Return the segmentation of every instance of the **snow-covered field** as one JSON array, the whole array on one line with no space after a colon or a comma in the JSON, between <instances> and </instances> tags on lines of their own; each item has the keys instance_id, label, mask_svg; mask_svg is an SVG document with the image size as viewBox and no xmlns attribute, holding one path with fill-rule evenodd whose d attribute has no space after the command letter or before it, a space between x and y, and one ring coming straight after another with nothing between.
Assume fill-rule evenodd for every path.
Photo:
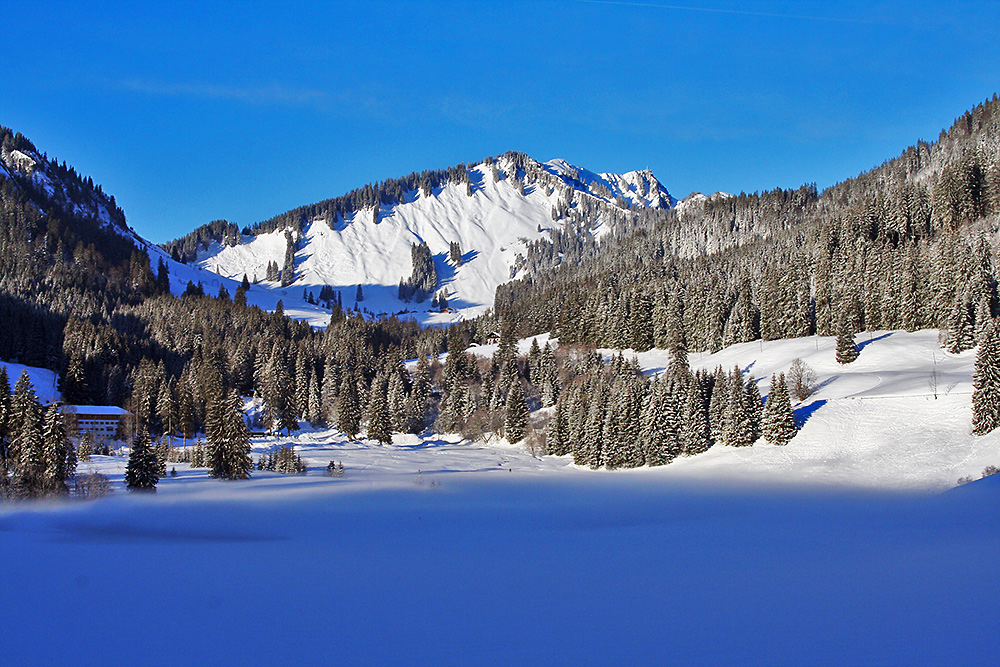
<instances>
[{"instance_id":1,"label":"snow-covered field","mask_svg":"<svg viewBox=\"0 0 1000 667\"><path fill-rule=\"evenodd\" d=\"M167 491L185 479L171 480L154 499L126 496L72 505L5 508L0 515L4 575L0 581L5 664L294 665L497 665L606 664L897 665L991 664L999 616L997 560L1000 553L1000 475L935 496L685 484L664 478L610 475L539 477L494 473L452 476L436 486L412 482L371 491L335 480L273 493L247 493L241 484L203 482L204 493L182 496Z\"/></svg>"},{"instance_id":2,"label":"snow-covered field","mask_svg":"<svg viewBox=\"0 0 1000 667\"><path fill-rule=\"evenodd\" d=\"M977 476L986 465L1000 465L1000 435L969 435L972 352L948 356L937 347L936 332L878 332L858 336L862 355L850 367L835 364L832 338L741 344L712 355L690 355L693 367L738 366L755 374L765 395L769 378L799 356L816 371L819 389L797 409L803 428L787 447L720 448L655 469L600 471L576 468L568 458L534 457L518 445L464 442L456 437L397 435L390 446L348 441L334 431L305 429L289 438L255 438L255 456L278 444L293 444L310 468L304 477L258 472L247 482L221 482L179 463L154 497L135 497L121 489L124 459L98 456L80 469L104 471L117 487L111 498L85 503L10 505L0 508L0 551L7 575L0 578L5 664L605 664L906 665L989 664L1000 624L1000 475L952 489L959 476ZM663 351L638 355L644 369L653 373L667 364ZM330 460L344 462L344 478L327 477L321 473Z\"/></svg>"}]
</instances>

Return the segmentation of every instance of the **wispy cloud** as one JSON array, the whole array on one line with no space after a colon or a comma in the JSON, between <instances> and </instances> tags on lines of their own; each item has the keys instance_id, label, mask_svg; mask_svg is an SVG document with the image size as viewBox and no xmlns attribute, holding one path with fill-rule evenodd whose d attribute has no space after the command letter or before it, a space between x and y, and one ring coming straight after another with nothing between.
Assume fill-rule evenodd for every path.
<instances>
[{"instance_id":1,"label":"wispy cloud","mask_svg":"<svg viewBox=\"0 0 1000 667\"><path fill-rule=\"evenodd\" d=\"M681 11L750 16L817 21L862 24L873 24L874 22L848 17L829 17L793 14L761 12L732 9L660 4L655 3L633 2L625 0L574 0L577 2L591 4L627 6L652 8Z\"/></svg>"},{"instance_id":2,"label":"wispy cloud","mask_svg":"<svg viewBox=\"0 0 1000 667\"><path fill-rule=\"evenodd\" d=\"M262 106L278 106L308 108L326 111L337 101L331 94L322 90L295 88L277 84L258 86L239 86L200 82L172 83L136 78L119 81L114 87L155 96L215 100L228 100Z\"/></svg>"}]
</instances>

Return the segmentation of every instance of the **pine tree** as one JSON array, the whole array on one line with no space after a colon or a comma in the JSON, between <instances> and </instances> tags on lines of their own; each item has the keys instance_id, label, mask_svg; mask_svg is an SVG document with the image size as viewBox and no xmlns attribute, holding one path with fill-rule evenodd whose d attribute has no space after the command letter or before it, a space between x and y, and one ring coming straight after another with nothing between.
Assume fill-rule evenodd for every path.
<instances>
[{"instance_id":1,"label":"pine tree","mask_svg":"<svg viewBox=\"0 0 1000 667\"><path fill-rule=\"evenodd\" d=\"M320 394L320 414L323 422L331 425L335 422L337 401L341 380L339 367L333 354L327 356L325 363Z\"/></svg>"},{"instance_id":2,"label":"pine tree","mask_svg":"<svg viewBox=\"0 0 1000 667\"><path fill-rule=\"evenodd\" d=\"M973 433L983 435L1000 426L1000 342L996 326L990 326L985 333L984 339L980 342L974 367L972 405L972 421Z\"/></svg>"},{"instance_id":3,"label":"pine tree","mask_svg":"<svg viewBox=\"0 0 1000 667\"><path fill-rule=\"evenodd\" d=\"M729 379L721 367L716 368L708 412L710 435L710 439L713 444L725 444L725 424L730 394Z\"/></svg>"},{"instance_id":4,"label":"pine tree","mask_svg":"<svg viewBox=\"0 0 1000 667\"><path fill-rule=\"evenodd\" d=\"M133 442L125 472L124 480L129 491L155 492L159 477L159 464L157 458L150 445L149 435L144 427L140 425L139 429Z\"/></svg>"},{"instance_id":5,"label":"pine tree","mask_svg":"<svg viewBox=\"0 0 1000 667\"><path fill-rule=\"evenodd\" d=\"M284 262L280 274L280 282L283 287L291 284L295 279L294 271L295 249L295 242L291 232L285 231L286 247ZM277 271L277 266L275 263L275 271Z\"/></svg>"},{"instance_id":6,"label":"pine tree","mask_svg":"<svg viewBox=\"0 0 1000 667\"><path fill-rule=\"evenodd\" d=\"M554 354L548 341L542 349L539 367L541 376L540 389L540 394L541 402L543 407L549 407L555 404L559 396L560 391L558 370Z\"/></svg>"},{"instance_id":7,"label":"pine tree","mask_svg":"<svg viewBox=\"0 0 1000 667\"><path fill-rule=\"evenodd\" d=\"M749 437L751 442L755 442L761 435L762 408L762 399L756 382L752 375L747 380L745 387L745 393L749 418L749 427L750 433Z\"/></svg>"},{"instance_id":8,"label":"pine tree","mask_svg":"<svg viewBox=\"0 0 1000 667\"><path fill-rule=\"evenodd\" d=\"M749 446L753 444L753 429L750 412L746 398L746 389L741 379L740 371L736 367L730 379L730 395L724 420L724 440L726 445L736 447Z\"/></svg>"},{"instance_id":9,"label":"pine tree","mask_svg":"<svg viewBox=\"0 0 1000 667\"><path fill-rule=\"evenodd\" d=\"M320 383L315 373L310 373L308 385L308 394L307 413L306 417L310 424L315 425L324 423L323 415L321 408Z\"/></svg>"},{"instance_id":10,"label":"pine tree","mask_svg":"<svg viewBox=\"0 0 1000 667\"><path fill-rule=\"evenodd\" d=\"M677 410L676 397L671 391L671 384L667 379L663 378L656 381L649 393L642 413L644 454L645 463L650 466L664 465L672 461L681 452L680 431L681 421Z\"/></svg>"},{"instance_id":11,"label":"pine tree","mask_svg":"<svg viewBox=\"0 0 1000 667\"><path fill-rule=\"evenodd\" d=\"M178 407L175 394L175 388L172 382L165 382L161 385L157 407L158 416L164 435L173 435L178 425Z\"/></svg>"},{"instance_id":12,"label":"pine tree","mask_svg":"<svg viewBox=\"0 0 1000 667\"><path fill-rule=\"evenodd\" d=\"M948 320L948 335L946 348L949 353L957 354L972 348L975 344L973 323L969 311L969 304L963 299L957 299Z\"/></svg>"},{"instance_id":13,"label":"pine tree","mask_svg":"<svg viewBox=\"0 0 1000 667\"><path fill-rule=\"evenodd\" d=\"M566 399L564 394L556 403L554 411L547 428L546 435L546 454L556 456L561 456L567 454L571 450L569 440Z\"/></svg>"},{"instance_id":14,"label":"pine tree","mask_svg":"<svg viewBox=\"0 0 1000 667\"><path fill-rule=\"evenodd\" d=\"M684 411L684 416L679 437L682 452L687 455L694 455L706 451L711 445L709 425L701 383L695 378L689 384Z\"/></svg>"},{"instance_id":15,"label":"pine tree","mask_svg":"<svg viewBox=\"0 0 1000 667\"><path fill-rule=\"evenodd\" d=\"M505 438L511 443L519 442L524 438L528 424L528 409L520 382L514 381L508 393L505 407L504 428Z\"/></svg>"},{"instance_id":16,"label":"pine tree","mask_svg":"<svg viewBox=\"0 0 1000 667\"><path fill-rule=\"evenodd\" d=\"M13 478L12 483L14 496L23 498L34 497L44 492L45 459L42 426L42 409L27 371L23 371L15 385L11 405L11 436L9 454L13 470Z\"/></svg>"},{"instance_id":17,"label":"pine tree","mask_svg":"<svg viewBox=\"0 0 1000 667\"><path fill-rule=\"evenodd\" d=\"M461 431L464 425L463 410L466 400L466 396L468 389L466 383L458 378L454 378L446 388L440 404L440 409L435 424L435 429L444 433L457 433Z\"/></svg>"},{"instance_id":18,"label":"pine tree","mask_svg":"<svg viewBox=\"0 0 1000 667\"><path fill-rule=\"evenodd\" d=\"M353 375L348 373L342 379L338 398L337 427L347 435L349 439L354 440L360 429L361 413L356 381Z\"/></svg>"},{"instance_id":19,"label":"pine tree","mask_svg":"<svg viewBox=\"0 0 1000 667\"><path fill-rule=\"evenodd\" d=\"M528 381L538 387L541 383L540 369L541 359L541 349L537 341L537 337L533 337L527 357L528 373Z\"/></svg>"},{"instance_id":20,"label":"pine tree","mask_svg":"<svg viewBox=\"0 0 1000 667\"><path fill-rule=\"evenodd\" d=\"M369 439L375 440L381 444L392 444L391 434L392 430L390 417L387 402L387 391L385 377L379 376L372 382L367 412L367 435Z\"/></svg>"},{"instance_id":21,"label":"pine tree","mask_svg":"<svg viewBox=\"0 0 1000 667\"><path fill-rule=\"evenodd\" d=\"M426 426L431 392L431 381L430 368L425 357L421 357L417 365L410 392L406 402L407 422L406 432L413 433L421 433Z\"/></svg>"},{"instance_id":22,"label":"pine tree","mask_svg":"<svg viewBox=\"0 0 1000 667\"><path fill-rule=\"evenodd\" d=\"M231 391L227 396L213 403L209 423L206 427L206 435L208 439L207 452L207 464L210 469L210 476L221 479L232 480L248 479L253 466L250 454L250 435L245 420L243 400L235 391Z\"/></svg>"},{"instance_id":23,"label":"pine tree","mask_svg":"<svg viewBox=\"0 0 1000 667\"><path fill-rule=\"evenodd\" d=\"M836 359L839 364L849 364L858 358L859 354L855 341L855 337L853 329L850 323L846 319L841 322L839 327L836 342Z\"/></svg>"},{"instance_id":24,"label":"pine tree","mask_svg":"<svg viewBox=\"0 0 1000 667\"><path fill-rule=\"evenodd\" d=\"M52 402L45 414L43 431L44 485L45 491L52 494L61 495L68 493L65 482L68 477L66 468L68 452L72 450L66 436L62 415L57 404Z\"/></svg>"},{"instance_id":25,"label":"pine tree","mask_svg":"<svg viewBox=\"0 0 1000 667\"><path fill-rule=\"evenodd\" d=\"M297 417L306 419L308 414L309 386L309 379L312 370L304 352L300 352L297 357L295 367L295 412Z\"/></svg>"},{"instance_id":26,"label":"pine tree","mask_svg":"<svg viewBox=\"0 0 1000 667\"><path fill-rule=\"evenodd\" d=\"M6 366L0 364L0 474L6 475L6 467L8 456L8 450L11 431L11 427L12 413L10 387Z\"/></svg>"},{"instance_id":27,"label":"pine tree","mask_svg":"<svg viewBox=\"0 0 1000 667\"><path fill-rule=\"evenodd\" d=\"M608 403L608 395L609 391L605 380L601 379L597 381L589 397L589 403L582 435L579 439L579 448L574 450L574 462L580 465L587 465L594 469L600 468L603 461L603 429Z\"/></svg>"},{"instance_id":28,"label":"pine tree","mask_svg":"<svg viewBox=\"0 0 1000 667\"><path fill-rule=\"evenodd\" d=\"M777 376L772 376L771 387L763 413L761 429L763 438L773 445L785 445L794 437L797 432L793 410L784 373Z\"/></svg>"},{"instance_id":29,"label":"pine tree","mask_svg":"<svg viewBox=\"0 0 1000 667\"><path fill-rule=\"evenodd\" d=\"M86 404L90 398L86 380L84 357L78 352L74 352L70 357L61 380L61 392L65 400L74 404ZM4 390L1 385L0 390Z\"/></svg>"},{"instance_id":30,"label":"pine tree","mask_svg":"<svg viewBox=\"0 0 1000 667\"><path fill-rule=\"evenodd\" d=\"M89 431L85 431L81 437L77 449L77 460L85 462L89 462L93 453L93 445L91 433Z\"/></svg>"}]
</instances>

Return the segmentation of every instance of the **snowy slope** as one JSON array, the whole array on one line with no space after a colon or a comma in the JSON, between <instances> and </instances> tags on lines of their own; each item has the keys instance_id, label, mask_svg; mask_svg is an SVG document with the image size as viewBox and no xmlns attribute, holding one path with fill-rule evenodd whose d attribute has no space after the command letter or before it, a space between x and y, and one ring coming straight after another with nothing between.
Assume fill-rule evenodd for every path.
<instances>
[{"instance_id":1,"label":"snowy slope","mask_svg":"<svg viewBox=\"0 0 1000 667\"><path fill-rule=\"evenodd\" d=\"M440 322L479 315L492 305L496 287L518 275L518 255L524 256L526 242L549 238L546 231L553 226L552 211L572 187L574 196L613 207L624 201L628 206L666 208L676 203L648 170L623 174L595 174L558 159L544 164L532 163L534 175L526 180L523 194L503 172L504 158L499 159L500 179L495 182L491 170L485 163L469 168L472 194L468 195L465 184L448 183L427 195L418 191L409 192L404 203L380 208L378 225L374 223L372 209L357 211L331 224L324 220L313 220L304 227L296 256L296 280L286 291L301 294L306 287L316 292L325 284L340 290L345 307L353 307L357 284L363 285L364 301L358 305L374 313L395 313L410 309L423 322ZM258 277L262 286L277 287L263 282L269 262L283 265L286 244L283 229L271 233L244 237L240 245L227 247L216 244L199 254L198 266L235 280ZM427 313L429 304L404 303L396 299L398 284L412 272L410 245L424 241L433 254L439 277L439 289L446 289L454 313ZM459 242L464 257L459 268L448 261L449 243ZM588 232L599 235L608 228L599 222Z\"/></svg>"},{"instance_id":2,"label":"snowy slope","mask_svg":"<svg viewBox=\"0 0 1000 667\"><path fill-rule=\"evenodd\" d=\"M873 486L887 488L948 488L961 476L978 476L987 465L1000 465L1000 432L977 437L971 434L971 402L974 349L954 356L939 348L937 331L863 332L856 337L862 353L857 361L845 366L835 362L835 337L815 337L734 345L715 354L690 354L691 367L713 370L720 365L727 371L736 366L756 378L762 396L768 393L772 373L787 372L794 358L801 358L816 372L818 388L810 398L794 405L801 430L788 446L776 447L761 441L751 448L713 447L703 455L679 459L667 466L671 474L689 478L712 479L727 478ZM643 369L652 374L665 368L670 357L665 351L654 350L636 355Z\"/></svg>"},{"instance_id":3,"label":"snowy slope","mask_svg":"<svg viewBox=\"0 0 1000 667\"><path fill-rule=\"evenodd\" d=\"M771 446L762 439L750 448L715 446L699 456L679 458L667 466L606 473L711 481L811 484L899 489L944 489L954 486L960 477L978 477L986 466L1000 466L1000 431L982 436L971 435L971 397L975 350L950 355L938 345L938 331L927 330L914 332L896 331L863 332L856 337L862 353L854 363L842 366L835 361L836 337L815 337L737 344L713 354L692 353L689 357L691 368L712 371L719 366L728 371L738 366L746 378L753 376L763 397L769 393L771 374L787 372L794 359L801 358L816 374L816 391L803 402L793 402L800 431L786 447ZM646 374L658 374L668 366L669 352L654 349L643 353L623 352L627 358L635 356ZM569 458L536 460L524 452L520 465L529 470L574 469ZM468 352L483 357L492 356L497 345L470 346ZM536 337L539 345L559 343L545 334ZM519 341L519 353L527 353L531 338ZM619 352L614 350L601 350L607 360Z\"/></svg>"},{"instance_id":4,"label":"snowy slope","mask_svg":"<svg viewBox=\"0 0 1000 667\"><path fill-rule=\"evenodd\" d=\"M57 383L58 379L56 373L50 370L27 366L22 364L0 361L0 366L4 367L7 373L9 386L7 391L12 392L17 381L23 372L27 371L35 391L36 395L44 405L61 399Z\"/></svg>"}]
</instances>

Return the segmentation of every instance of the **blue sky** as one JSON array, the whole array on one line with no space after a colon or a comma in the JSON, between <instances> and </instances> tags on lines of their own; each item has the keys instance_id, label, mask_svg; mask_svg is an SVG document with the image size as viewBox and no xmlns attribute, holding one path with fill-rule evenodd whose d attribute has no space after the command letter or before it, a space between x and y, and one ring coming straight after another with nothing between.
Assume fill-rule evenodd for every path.
<instances>
[{"instance_id":1,"label":"blue sky","mask_svg":"<svg viewBox=\"0 0 1000 667\"><path fill-rule=\"evenodd\" d=\"M374 181L518 150L544 161L558 156L594 171L621 171L649 167L677 198L695 191L750 191L817 182L822 189L894 156L919 138L932 140L960 114L1000 90L1000 2L691 2L550 0L490 2L225 2L102 3L34 1L5 15L5 61L0 123L25 134L50 155L66 161L113 193L137 232L160 243L213 219L226 218L242 226Z\"/></svg>"}]
</instances>

